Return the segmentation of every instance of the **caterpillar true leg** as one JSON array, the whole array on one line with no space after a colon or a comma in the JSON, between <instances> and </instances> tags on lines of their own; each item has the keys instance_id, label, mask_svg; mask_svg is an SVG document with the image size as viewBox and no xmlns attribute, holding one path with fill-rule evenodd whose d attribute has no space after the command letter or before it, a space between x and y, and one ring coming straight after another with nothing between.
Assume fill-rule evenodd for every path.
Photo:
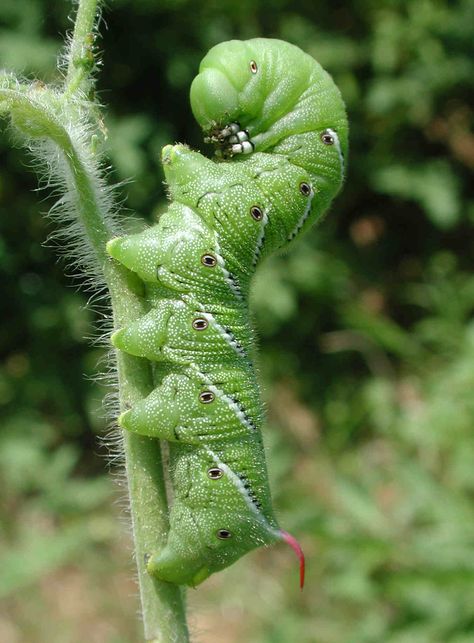
<instances>
[{"instance_id":1,"label":"caterpillar true leg","mask_svg":"<svg viewBox=\"0 0 474 643\"><path fill-rule=\"evenodd\" d=\"M229 158L238 154L249 154L255 151L255 147L249 136L248 131L241 129L239 123L235 122L223 126L215 125L210 129L204 139L208 143L214 144L224 158Z\"/></svg>"},{"instance_id":2,"label":"caterpillar true leg","mask_svg":"<svg viewBox=\"0 0 474 643\"><path fill-rule=\"evenodd\" d=\"M222 149L223 155L231 157L238 154L251 154L256 149L250 138L247 130L239 130L225 138L222 144Z\"/></svg>"}]
</instances>

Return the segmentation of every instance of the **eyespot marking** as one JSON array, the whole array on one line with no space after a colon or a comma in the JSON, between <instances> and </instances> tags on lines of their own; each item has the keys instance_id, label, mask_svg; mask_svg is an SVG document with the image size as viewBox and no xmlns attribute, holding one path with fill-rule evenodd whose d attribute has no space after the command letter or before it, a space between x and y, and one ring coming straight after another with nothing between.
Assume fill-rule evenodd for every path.
<instances>
[{"instance_id":1,"label":"eyespot marking","mask_svg":"<svg viewBox=\"0 0 474 643\"><path fill-rule=\"evenodd\" d=\"M216 534L219 539L228 539L232 537L232 533L229 530L225 529L219 529Z\"/></svg>"},{"instance_id":2,"label":"eyespot marking","mask_svg":"<svg viewBox=\"0 0 474 643\"><path fill-rule=\"evenodd\" d=\"M253 60L251 61L250 62L250 70L252 74L256 74L258 70L258 68L257 63Z\"/></svg>"},{"instance_id":3,"label":"eyespot marking","mask_svg":"<svg viewBox=\"0 0 474 643\"><path fill-rule=\"evenodd\" d=\"M208 326L208 321L205 319L201 318L197 318L193 320L192 325L192 326L195 330L200 331L205 330Z\"/></svg>"},{"instance_id":4,"label":"eyespot marking","mask_svg":"<svg viewBox=\"0 0 474 643\"><path fill-rule=\"evenodd\" d=\"M208 477L212 480L216 480L222 478L224 474L223 470L218 467L213 467L209 468L207 473Z\"/></svg>"},{"instance_id":5,"label":"eyespot marking","mask_svg":"<svg viewBox=\"0 0 474 643\"><path fill-rule=\"evenodd\" d=\"M206 267L215 267L217 264L217 260L215 256L207 253L202 255L201 259L201 263Z\"/></svg>"},{"instance_id":6,"label":"eyespot marking","mask_svg":"<svg viewBox=\"0 0 474 643\"><path fill-rule=\"evenodd\" d=\"M302 182L301 184L300 182L299 189L300 191L303 196L309 196L311 193L311 187L308 183L304 182Z\"/></svg>"},{"instance_id":7,"label":"eyespot marking","mask_svg":"<svg viewBox=\"0 0 474 643\"><path fill-rule=\"evenodd\" d=\"M320 137L322 142L326 145L334 145L335 141L335 139L333 135L329 129L327 129L321 133Z\"/></svg>"},{"instance_id":8,"label":"eyespot marking","mask_svg":"<svg viewBox=\"0 0 474 643\"><path fill-rule=\"evenodd\" d=\"M257 221L261 221L263 218L263 210L258 206L255 205L250 208L250 213L253 219Z\"/></svg>"},{"instance_id":9,"label":"eyespot marking","mask_svg":"<svg viewBox=\"0 0 474 643\"><path fill-rule=\"evenodd\" d=\"M215 397L214 393L211 391L203 391L199 396L199 401L204 404L208 404L214 401Z\"/></svg>"}]
</instances>

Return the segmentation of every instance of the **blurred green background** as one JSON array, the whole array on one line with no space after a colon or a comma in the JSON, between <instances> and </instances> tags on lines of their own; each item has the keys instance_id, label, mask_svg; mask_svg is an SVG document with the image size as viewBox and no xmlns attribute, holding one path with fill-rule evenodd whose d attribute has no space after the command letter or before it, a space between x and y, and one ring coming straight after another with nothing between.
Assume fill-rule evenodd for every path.
<instances>
[{"instance_id":1,"label":"blurred green background","mask_svg":"<svg viewBox=\"0 0 474 643\"><path fill-rule=\"evenodd\" d=\"M346 100L351 126L351 155L346 185L326 220L286 255L275 257L262 266L253 291L253 308L261 346L260 368L270 420L265 435L275 503L282 525L300 538L308 559L307 588L299 594L295 556L284 546L257 551L188 594L193 640L205 643L467 643L474 642L474 275L472 270L474 202L468 183L473 168L474 2L433 0L353 0L347 1L233 0L115 0L109 3L101 26L103 58L98 97L106 106L113 180L134 179L123 188L127 207L151 220L166 207L158 152L166 142L185 141L202 150L201 136L189 109L188 89L203 54L218 41L262 35L290 40L317 58L334 77ZM141 640L133 567L126 528L121 523L123 492L106 472L106 450L97 438L108 433L101 403L106 388L93 377L104 368L102 349L90 345L95 317L45 241L52 227L42 215L54 201L45 189L38 193L28 157L7 134L0 139L0 278L2 282L0 472L0 642L5 643L131 643ZM55 78L55 60L69 23L70 3L47 0L2 0L0 7L0 66L46 81Z\"/></svg>"}]
</instances>

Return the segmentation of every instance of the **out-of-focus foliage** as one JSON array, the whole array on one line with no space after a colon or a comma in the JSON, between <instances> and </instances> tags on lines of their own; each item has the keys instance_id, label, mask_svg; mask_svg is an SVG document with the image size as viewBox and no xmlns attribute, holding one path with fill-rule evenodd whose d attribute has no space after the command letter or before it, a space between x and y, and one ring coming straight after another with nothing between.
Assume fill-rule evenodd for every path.
<instances>
[{"instance_id":1,"label":"out-of-focus foliage","mask_svg":"<svg viewBox=\"0 0 474 643\"><path fill-rule=\"evenodd\" d=\"M200 134L190 114L187 92L202 55L218 41L261 35L288 39L315 56L334 76L346 100L351 124L351 154L347 183L326 221L284 256L275 257L263 266L254 288L253 303L261 338L260 367L270 415L266 439L276 503L283 526L300 536L308 558L307 588L299 595L294 558L285 548L258 551L210 580L191 596L191 624L199 641L213 642L289 643L468 643L474 640L474 276L472 272L474 203L468 185L474 165L473 104L474 4L470 1L352 0L344 3L279 0L203 0L115 0L107 10L102 28L103 67L98 98L109 106L106 121L115 180L135 179L124 188L128 207L153 218L166 207L158 156L162 144L180 140L202 149ZM26 159L4 135L0 143L0 266L2 282L0 480L1 488L0 593L8 610L0 614L0 640L6 643L84 641L123 643L137 641L131 567L110 502L115 490L105 472L96 435L106 431L100 402L105 390L89 378L100 369L101 351L89 345L93 316L56 263L54 251L42 245L49 227L39 212L47 210L52 200L41 201ZM0 7L0 65L48 81L54 76L54 59L68 25L69 4L42 0L2 0Z\"/></svg>"}]
</instances>

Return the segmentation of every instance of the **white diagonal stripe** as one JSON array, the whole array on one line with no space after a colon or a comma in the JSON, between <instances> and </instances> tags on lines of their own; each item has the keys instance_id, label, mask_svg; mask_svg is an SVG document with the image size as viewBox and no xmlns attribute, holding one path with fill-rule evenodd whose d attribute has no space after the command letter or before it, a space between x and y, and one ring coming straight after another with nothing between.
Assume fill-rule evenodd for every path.
<instances>
[{"instance_id":1,"label":"white diagonal stripe","mask_svg":"<svg viewBox=\"0 0 474 643\"><path fill-rule=\"evenodd\" d=\"M265 228L268 222L268 212L263 209L263 219L262 217L261 227L259 235L257 239L252 265L255 267L258 261L264 241L265 237Z\"/></svg>"},{"instance_id":2,"label":"white diagonal stripe","mask_svg":"<svg viewBox=\"0 0 474 643\"><path fill-rule=\"evenodd\" d=\"M241 357L247 358L246 352L231 333L227 331L219 324L217 322L212 314L204 311L200 313L208 322L219 334L230 347Z\"/></svg>"},{"instance_id":3,"label":"white diagonal stripe","mask_svg":"<svg viewBox=\"0 0 474 643\"><path fill-rule=\"evenodd\" d=\"M206 450L208 454L213 460L216 466L222 470L227 476L241 495L249 508L266 530L276 537L280 538L280 532L273 527L267 520L263 513L258 508L241 480L235 472L225 463L210 449L206 447Z\"/></svg>"},{"instance_id":4,"label":"white diagonal stripe","mask_svg":"<svg viewBox=\"0 0 474 643\"><path fill-rule=\"evenodd\" d=\"M223 391L215 386L209 378L205 374L201 372L195 364L191 362L190 366L196 374L205 384L208 388L215 396L223 401L235 414L241 424L251 431L255 431L256 427L252 420L246 416L246 415L242 410L237 402Z\"/></svg>"},{"instance_id":5,"label":"white diagonal stripe","mask_svg":"<svg viewBox=\"0 0 474 643\"><path fill-rule=\"evenodd\" d=\"M288 240L291 241L298 233L303 226L311 211L312 201L315 193L312 187L311 192L308 198L308 202L304 212L302 216L295 227L292 231L288 236Z\"/></svg>"},{"instance_id":6,"label":"white diagonal stripe","mask_svg":"<svg viewBox=\"0 0 474 643\"><path fill-rule=\"evenodd\" d=\"M339 138L337 132L329 128L327 130L333 138L335 142L336 150L337 150L340 162L341 174L341 178L343 181L345 174L345 163Z\"/></svg>"}]
</instances>

